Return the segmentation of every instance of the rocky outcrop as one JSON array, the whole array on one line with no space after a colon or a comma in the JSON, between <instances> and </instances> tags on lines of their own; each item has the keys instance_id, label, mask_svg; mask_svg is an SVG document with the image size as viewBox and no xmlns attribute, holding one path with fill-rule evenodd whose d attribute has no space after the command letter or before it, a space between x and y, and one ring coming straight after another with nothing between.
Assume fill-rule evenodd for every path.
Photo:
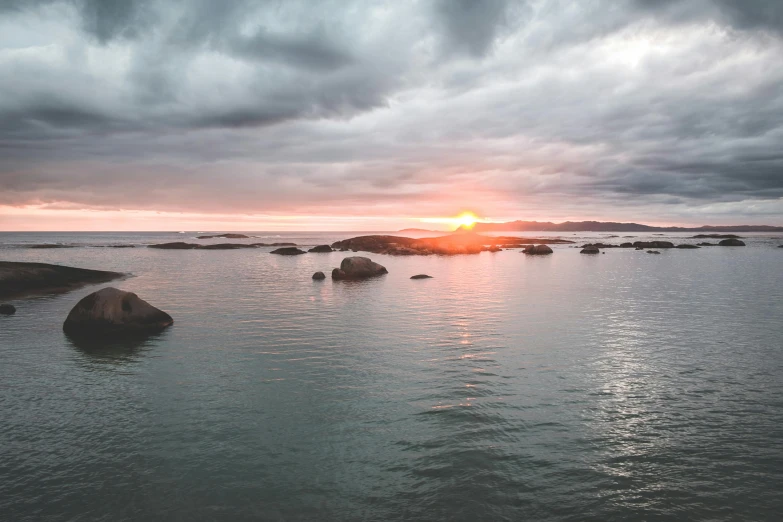
<instances>
[{"instance_id":1,"label":"rocky outcrop","mask_svg":"<svg viewBox=\"0 0 783 522\"><path fill-rule=\"evenodd\" d=\"M35 249L57 249L74 248L74 245L52 244L36 244L32 245L29 245L28 248Z\"/></svg>"},{"instance_id":2,"label":"rocky outcrop","mask_svg":"<svg viewBox=\"0 0 783 522\"><path fill-rule=\"evenodd\" d=\"M525 254L534 255L545 255L552 254L553 250L549 246L541 244L542 245L536 245L527 247L524 251Z\"/></svg>"},{"instance_id":3,"label":"rocky outcrop","mask_svg":"<svg viewBox=\"0 0 783 522\"><path fill-rule=\"evenodd\" d=\"M718 245L721 246L728 246L732 247L741 246L746 246L744 242L738 239L732 238L730 239L725 239L719 242Z\"/></svg>"},{"instance_id":4,"label":"rocky outcrop","mask_svg":"<svg viewBox=\"0 0 783 522\"><path fill-rule=\"evenodd\" d=\"M13 315L16 313L16 309L13 305L7 304L0 304L0 315Z\"/></svg>"},{"instance_id":5,"label":"rocky outcrop","mask_svg":"<svg viewBox=\"0 0 783 522\"><path fill-rule=\"evenodd\" d=\"M710 238L717 239L734 238L738 238L742 237L737 235L731 234L698 234L692 237L695 238Z\"/></svg>"},{"instance_id":6,"label":"rocky outcrop","mask_svg":"<svg viewBox=\"0 0 783 522\"><path fill-rule=\"evenodd\" d=\"M421 279L427 279L432 278L432 276L425 274L416 274L418 275L411 276L410 279L416 280Z\"/></svg>"},{"instance_id":7,"label":"rocky outcrop","mask_svg":"<svg viewBox=\"0 0 783 522\"><path fill-rule=\"evenodd\" d=\"M308 252L315 253L328 253L333 252L333 249L328 245L318 245L308 250Z\"/></svg>"},{"instance_id":8,"label":"rocky outcrop","mask_svg":"<svg viewBox=\"0 0 783 522\"><path fill-rule=\"evenodd\" d=\"M88 295L78 302L68 315L63 325L64 332L70 336L82 338L110 338L150 334L158 332L173 324L173 320L170 315L156 308L140 298L136 294L108 287Z\"/></svg>"},{"instance_id":9,"label":"rocky outcrop","mask_svg":"<svg viewBox=\"0 0 783 522\"><path fill-rule=\"evenodd\" d=\"M332 273L332 279L338 280L351 279L363 279L383 275L388 273L387 269L383 266L368 259L370 258L355 256L343 259L339 268L335 268Z\"/></svg>"},{"instance_id":10,"label":"rocky outcrop","mask_svg":"<svg viewBox=\"0 0 783 522\"><path fill-rule=\"evenodd\" d=\"M696 249L700 248L699 246L691 244L681 244L676 246L677 249Z\"/></svg>"},{"instance_id":11,"label":"rocky outcrop","mask_svg":"<svg viewBox=\"0 0 783 522\"><path fill-rule=\"evenodd\" d=\"M229 233L225 234L211 235L207 235L197 236L197 239L209 239L216 238L237 239L246 239L251 237L243 234Z\"/></svg>"},{"instance_id":12,"label":"rocky outcrop","mask_svg":"<svg viewBox=\"0 0 783 522\"><path fill-rule=\"evenodd\" d=\"M325 274L322 272L320 271L313 273L312 278L314 280L322 280L326 278Z\"/></svg>"},{"instance_id":13,"label":"rocky outcrop","mask_svg":"<svg viewBox=\"0 0 783 522\"><path fill-rule=\"evenodd\" d=\"M104 283L124 277L122 273L84 269L65 266L37 263L15 262L0 262L0 297L21 297L29 295L66 292L90 284Z\"/></svg>"},{"instance_id":14,"label":"rocky outcrop","mask_svg":"<svg viewBox=\"0 0 783 522\"><path fill-rule=\"evenodd\" d=\"M620 248L634 248L634 247L633 243L629 242L625 242L620 245Z\"/></svg>"},{"instance_id":15,"label":"rocky outcrop","mask_svg":"<svg viewBox=\"0 0 783 522\"><path fill-rule=\"evenodd\" d=\"M591 255L596 254L600 254L600 252L599 248L593 245L586 245L580 252L580 254L589 254Z\"/></svg>"},{"instance_id":16,"label":"rocky outcrop","mask_svg":"<svg viewBox=\"0 0 783 522\"><path fill-rule=\"evenodd\" d=\"M718 245L714 243L704 242L700 242L702 243L697 243L697 246L701 247L704 246L716 246Z\"/></svg>"},{"instance_id":17,"label":"rocky outcrop","mask_svg":"<svg viewBox=\"0 0 783 522\"><path fill-rule=\"evenodd\" d=\"M640 241L638 242L634 242L633 246L637 248L647 249L654 248L664 249L669 248L674 248L674 244L670 242L666 241L658 241L644 242Z\"/></svg>"},{"instance_id":18,"label":"rocky outcrop","mask_svg":"<svg viewBox=\"0 0 783 522\"><path fill-rule=\"evenodd\" d=\"M306 252L295 247L282 247L284 248L279 248L270 252L272 254L282 255L287 256L292 256L306 254Z\"/></svg>"},{"instance_id":19,"label":"rocky outcrop","mask_svg":"<svg viewBox=\"0 0 783 522\"><path fill-rule=\"evenodd\" d=\"M168 243L149 245L149 248L158 249L185 250L201 248L201 245L189 243L181 242L172 242Z\"/></svg>"},{"instance_id":20,"label":"rocky outcrop","mask_svg":"<svg viewBox=\"0 0 783 522\"><path fill-rule=\"evenodd\" d=\"M484 236L473 233L462 233L445 236L428 238L412 238L397 236L374 235L357 237L333 243L332 248L342 251L363 251L381 254L400 256L421 255L448 255L477 254L484 251L499 251L503 248L518 248L525 245L540 244L558 244L573 243L573 241L558 239L534 239L515 237L500 237Z\"/></svg>"},{"instance_id":21,"label":"rocky outcrop","mask_svg":"<svg viewBox=\"0 0 783 522\"><path fill-rule=\"evenodd\" d=\"M647 253L650 254L660 254L660 252L658 251L648 250Z\"/></svg>"},{"instance_id":22,"label":"rocky outcrop","mask_svg":"<svg viewBox=\"0 0 783 522\"><path fill-rule=\"evenodd\" d=\"M297 246L297 244L288 242L279 242L277 243L252 243L251 246L258 247L276 247L293 246Z\"/></svg>"}]
</instances>

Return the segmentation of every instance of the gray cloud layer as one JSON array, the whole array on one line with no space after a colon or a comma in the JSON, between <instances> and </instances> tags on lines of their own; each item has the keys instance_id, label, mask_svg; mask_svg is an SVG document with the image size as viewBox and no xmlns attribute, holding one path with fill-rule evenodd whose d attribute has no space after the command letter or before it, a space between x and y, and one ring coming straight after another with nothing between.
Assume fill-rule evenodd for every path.
<instances>
[{"instance_id":1,"label":"gray cloud layer","mask_svg":"<svg viewBox=\"0 0 783 522\"><path fill-rule=\"evenodd\" d=\"M761 221L783 223L783 2L740 0L636 0L575 3L564 0L495 1L439 0L430 2L138 0L0 0L0 206L29 204L215 212L280 212L436 215L471 207L493 217L634 216L641 220L665 216L690 222Z\"/></svg>"}]
</instances>

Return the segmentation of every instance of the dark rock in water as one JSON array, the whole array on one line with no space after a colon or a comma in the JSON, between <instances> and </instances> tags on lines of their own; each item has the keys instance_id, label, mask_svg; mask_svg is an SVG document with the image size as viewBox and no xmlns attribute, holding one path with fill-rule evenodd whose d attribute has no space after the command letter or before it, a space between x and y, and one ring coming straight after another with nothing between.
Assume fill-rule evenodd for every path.
<instances>
[{"instance_id":1,"label":"dark rock in water","mask_svg":"<svg viewBox=\"0 0 783 522\"><path fill-rule=\"evenodd\" d=\"M74 248L74 246L72 245L52 244L34 244L36 245L31 245L27 248L36 249L57 249L70 248Z\"/></svg>"},{"instance_id":2,"label":"dark rock in water","mask_svg":"<svg viewBox=\"0 0 783 522\"><path fill-rule=\"evenodd\" d=\"M276 247L293 246L297 246L297 244L296 243L286 242L275 242L277 243L272 243L268 245L271 246Z\"/></svg>"},{"instance_id":3,"label":"dark rock in water","mask_svg":"<svg viewBox=\"0 0 783 522\"><path fill-rule=\"evenodd\" d=\"M620 245L620 248L633 248L633 244L629 242L625 242Z\"/></svg>"},{"instance_id":4,"label":"dark rock in water","mask_svg":"<svg viewBox=\"0 0 783 522\"><path fill-rule=\"evenodd\" d=\"M426 274L419 274L417 275L411 276L410 280L411 279L426 279L431 278L433 277Z\"/></svg>"},{"instance_id":5,"label":"dark rock in water","mask_svg":"<svg viewBox=\"0 0 783 522\"><path fill-rule=\"evenodd\" d=\"M306 254L306 252L295 247L282 247L284 248L279 248L270 252L272 254L291 256Z\"/></svg>"},{"instance_id":6,"label":"dark rock in water","mask_svg":"<svg viewBox=\"0 0 783 522\"><path fill-rule=\"evenodd\" d=\"M523 252L530 255L545 255L552 254L553 250L549 246L545 245L537 245L528 247Z\"/></svg>"},{"instance_id":7,"label":"dark rock in water","mask_svg":"<svg viewBox=\"0 0 783 522\"><path fill-rule=\"evenodd\" d=\"M742 237L737 235L731 234L699 234L692 237L695 238L711 238L715 239L734 238L738 238Z\"/></svg>"},{"instance_id":8,"label":"dark rock in water","mask_svg":"<svg viewBox=\"0 0 783 522\"><path fill-rule=\"evenodd\" d=\"M318 245L308 250L308 252L315 253L328 253L333 252L333 249L328 245Z\"/></svg>"},{"instance_id":9,"label":"dark rock in water","mask_svg":"<svg viewBox=\"0 0 783 522\"><path fill-rule=\"evenodd\" d=\"M644 248L640 246L639 247L635 247L635 250L640 251L644 250Z\"/></svg>"},{"instance_id":10,"label":"dark rock in water","mask_svg":"<svg viewBox=\"0 0 783 522\"><path fill-rule=\"evenodd\" d=\"M168 249L179 250L196 249L201 248L201 245L182 242L170 242L172 243L157 244L153 245L149 245L149 248L160 249Z\"/></svg>"},{"instance_id":11,"label":"dark rock in water","mask_svg":"<svg viewBox=\"0 0 783 522\"><path fill-rule=\"evenodd\" d=\"M646 252L649 254L660 254L660 252L659 251L649 250Z\"/></svg>"},{"instance_id":12,"label":"dark rock in water","mask_svg":"<svg viewBox=\"0 0 783 522\"><path fill-rule=\"evenodd\" d=\"M595 246L591 245L588 245L580 251L580 254L599 254L600 252L599 248Z\"/></svg>"},{"instance_id":13,"label":"dark rock in water","mask_svg":"<svg viewBox=\"0 0 783 522\"><path fill-rule=\"evenodd\" d=\"M783 248L783 245L779 245L778 248Z\"/></svg>"},{"instance_id":14,"label":"dark rock in water","mask_svg":"<svg viewBox=\"0 0 783 522\"><path fill-rule=\"evenodd\" d=\"M159 332L174 323L170 315L154 307L133 293L107 287L82 298L70 312L63 325L63 331L71 337L92 338L102 338L123 337L149 334Z\"/></svg>"},{"instance_id":15,"label":"dark rock in water","mask_svg":"<svg viewBox=\"0 0 783 522\"><path fill-rule=\"evenodd\" d=\"M135 248L135 245L110 245L107 247L112 248L121 248L119 249L126 248Z\"/></svg>"},{"instance_id":16,"label":"dark rock in water","mask_svg":"<svg viewBox=\"0 0 783 522\"><path fill-rule=\"evenodd\" d=\"M16 311L16 309L13 305L7 304L0 304L0 315L14 315Z\"/></svg>"},{"instance_id":17,"label":"dark rock in water","mask_svg":"<svg viewBox=\"0 0 783 522\"><path fill-rule=\"evenodd\" d=\"M211 235L207 235L197 236L197 239L209 239L216 238L237 239L245 239L250 237L244 234L228 233L225 234Z\"/></svg>"},{"instance_id":18,"label":"dark rock in water","mask_svg":"<svg viewBox=\"0 0 783 522\"><path fill-rule=\"evenodd\" d=\"M381 265L370 260L369 258L355 256L353 257L348 257L343 260L339 269L333 269L332 276L333 279L361 279L383 275L388 273L387 269Z\"/></svg>"},{"instance_id":19,"label":"dark rock in water","mask_svg":"<svg viewBox=\"0 0 783 522\"><path fill-rule=\"evenodd\" d=\"M122 273L83 269L64 266L39 263L13 262L0 262L0 297L18 297L36 294L60 293L72 290L88 284L104 283L124 277Z\"/></svg>"},{"instance_id":20,"label":"dark rock in water","mask_svg":"<svg viewBox=\"0 0 783 522\"><path fill-rule=\"evenodd\" d=\"M254 246L249 244L227 243L218 244L206 245L200 247L200 249L205 250L231 250L238 249L257 248Z\"/></svg>"},{"instance_id":21,"label":"dark rock in water","mask_svg":"<svg viewBox=\"0 0 783 522\"><path fill-rule=\"evenodd\" d=\"M738 246L745 246L745 243L738 239L732 238L730 239L725 239L719 242L718 245L721 246L729 246L733 247Z\"/></svg>"},{"instance_id":22,"label":"dark rock in water","mask_svg":"<svg viewBox=\"0 0 783 522\"><path fill-rule=\"evenodd\" d=\"M319 271L317 272L315 272L312 277L313 280L322 280L326 278L325 274L323 272Z\"/></svg>"},{"instance_id":23,"label":"dark rock in water","mask_svg":"<svg viewBox=\"0 0 783 522\"><path fill-rule=\"evenodd\" d=\"M608 244L604 244L599 242L599 243L590 244L590 243L586 244L582 246L583 249L592 247L600 249L614 248L618 248L618 245Z\"/></svg>"},{"instance_id":24,"label":"dark rock in water","mask_svg":"<svg viewBox=\"0 0 783 522\"><path fill-rule=\"evenodd\" d=\"M670 242L666 241L660 241L644 242L638 241L640 242L634 242L633 245L635 247L640 247L644 249L655 248L674 248L674 244Z\"/></svg>"},{"instance_id":25,"label":"dark rock in water","mask_svg":"<svg viewBox=\"0 0 783 522\"><path fill-rule=\"evenodd\" d=\"M681 249L696 249L700 248L699 246L691 244L679 244L681 245L677 245L676 248Z\"/></svg>"},{"instance_id":26,"label":"dark rock in water","mask_svg":"<svg viewBox=\"0 0 783 522\"><path fill-rule=\"evenodd\" d=\"M716 246L718 245L714 243L704 242L700 242L702 243L698 243L697 246Z\"/></svg>"},{"instance_id":27,"label":"dark rock in water","mask_svg":"<svg viewBox=\"0 0 783 522\"><path fill-rule=\"evenodd\" d=\"M503 249L495 245L492 245L486 250L493 253L502 251Z\"/></svg>"}]
</instances>

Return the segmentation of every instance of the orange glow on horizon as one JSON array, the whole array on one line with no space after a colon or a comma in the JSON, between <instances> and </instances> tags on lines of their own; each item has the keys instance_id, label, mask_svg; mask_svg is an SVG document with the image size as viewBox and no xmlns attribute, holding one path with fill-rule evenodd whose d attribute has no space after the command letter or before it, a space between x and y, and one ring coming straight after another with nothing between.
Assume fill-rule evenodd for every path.
<instances>
[{"instance_id":1,"label":"orange glow on horizon","mask_svg":"<svg viewBox=\"0 0 783 522\"><path fill-rule=\"evenodd\" d=\"M462 227L469 229L473 228L477 222L481 220L476 214L470 211L465 211L455 217L435 218L422 218L421 221L427 223L437 223L446 224L456 229Z\"/></svg>"}]
</instances>

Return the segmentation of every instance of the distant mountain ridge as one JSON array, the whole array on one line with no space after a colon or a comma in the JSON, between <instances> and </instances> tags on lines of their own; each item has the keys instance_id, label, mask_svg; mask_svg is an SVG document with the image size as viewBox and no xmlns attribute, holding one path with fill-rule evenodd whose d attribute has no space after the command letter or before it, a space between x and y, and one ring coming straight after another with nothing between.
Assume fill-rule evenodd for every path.
<instances>
[{"instance_id":1,"label":"distant mountain ridge","mask_svg":"<svg viewBox=\"0 0 783 522\"><path fill-rule=\"evenodd\" d=\"M600 222L596 221L566 222L560 223L529 221L518 221L499 223L477 223L471 228L460 226L456 231L489 232L532 231L569 232L783 232L783 226L753 225L678 227L659 227L634 223Z\"/></svg>"}]
</instances>

